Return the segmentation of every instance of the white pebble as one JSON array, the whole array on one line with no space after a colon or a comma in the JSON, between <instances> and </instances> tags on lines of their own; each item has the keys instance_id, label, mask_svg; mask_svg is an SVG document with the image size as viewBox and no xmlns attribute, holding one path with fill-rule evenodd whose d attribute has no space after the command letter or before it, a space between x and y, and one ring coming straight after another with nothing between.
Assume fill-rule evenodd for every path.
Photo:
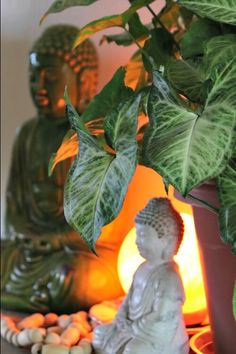
<instances>
[{"instance_id":1,"label":"white pebble","mask_svg":"<svg viewBox=\"0 0 236 354\"><path fill-rule=\"evenodd\" d=\"M48 327L47 329L47 333L55 333L60 334L64 331L63 330L61 327L57 326L51 326L53 327Z\"/></svg>"},{"instance_id":2,"label":"white pebble","mask_svg":"<svg viewBox=\"0 0 236 354\"><path fill-rule=\"evenodd\" d=\"M5 339L8 343L12 343L12 339L13 335L17 332L15 332L10 329L9 328L5 335Z\"/></svg>"},{"instance_id":3,"label":"white pebble","mask_svg":"<svg viewBox=\"0 0 236 354\"><path fill-rule=\"evenodd\" d=\"M46 344L48 345L43 345L42 349L42 353L40 354L69 354L69 348L68 348L64 346L60 345Z\"/></svg>"},{"instance_id":4,"label":"white pebble","mask_svg":"<svg viewBox=\"0 0 236 354\"><path fill-rule=\"evenodd\" d=\"M78 345L79 346L73 346L70 350L70 354L84 354L84 351L82 347Z\"/></svg>"},{"instance_id":5,"label":"white pebble","mask_svg":"<svg viewBox=\"0 0 236 354\"><path fill-rule=\"evenodd\" d=\"M71 320L70 316L68 315L63 315L59 316L57 321L58 325L62 328L65 328L70 324Z\"/></svg>"},{"instance_id":6,"label":"white pebble","mask_svg":"<svg viewBox=\"0 0 236 354\"><path fill-rule=\"evenodd\" d=\"M45 343L48 344L56 344L56 345L60 344L61 340L60 336L56 333L51 333L47 334L47 335L45 339Z\"/></svg>"},{"instance_id":7,"label":"white pebble","mask_svg":"<svg viewBox=\"0 0 236 354\"><path fill-rule=\"evenodd\" d=\"M89 340L85 339L82 339L79 343L79 345L83 348L84 352L84 354L91 354L92 352L92 346Z\"/></svg>"},{"instance_id":8,"label":"white pebble","mask_svg":"<svg viewBox=\"0 0 236 354\"><path fill-rule=\"evenodd\" d=\"M29 332L29 337L32 343L42 343L44 338L46 334L46 329L44 328L38 328L34 329L31 329Z\"/></svg>"},{"instance_id":9,"label":"white pebble","mask_svg":"<svg viewBox=\"0 0 236 354\"><path fill-rule=\"evenodd\" d=\"M18 333L17 338L18 345L23 347L27 346L26 347L32 344L32 342L30 338L29 333L30 330L29 329L26 329L22 330L22 331Z\"/></svg>"},{"instance_id":10,"label":"white pebble","mask_svg":"<svg viewBox=\"0 0 236 354\"><path fill-rule=\"evenodd\" d=\"M14 346L19 346L17 339L18 334L19 333L15 332L12 337L11 342Z\"/></svg>"},{"instance_id":11,"label":"white pebble","mask_svg":"<svg viewBox=\"0 0 236 354\"><path fill-rule=\"evenodd\" d=\"M42 343L37 343L33 345L31 349L31 354L39 354L41 353Z\"/></svg>"}]
</instances>

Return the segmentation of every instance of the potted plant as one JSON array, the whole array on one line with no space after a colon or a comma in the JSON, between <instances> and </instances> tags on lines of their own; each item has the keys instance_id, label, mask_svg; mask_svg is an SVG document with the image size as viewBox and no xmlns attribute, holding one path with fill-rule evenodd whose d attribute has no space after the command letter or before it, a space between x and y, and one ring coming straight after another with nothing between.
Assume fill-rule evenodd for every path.
<instances>
[{"instance_id":1,"label":"potted plant","mask_svg":"<svg viewBox=\"0 0 236 354\"><path fill-rule=\"evenodd\" d=\"M236 64L235 60L236 44L236 3L231 0L182 0L176 1L168 0L160 13L154 13L152 6L153 0L134 0L127 2L127 10L121 14L101 18L90 23L80 30L74 44L78 45L98 31L112 27L121 27L123 31L120 35L108 35L103 37L103 41L115 42L119 45L137 44L137 50L125 68L119 68L111 80L93 100L85 112L80 116L72 106L67 95L67 112L71 123L72 131L68 134L50 166L52 171L54 165L65 158L76 155L70 171L65 188L65 215L70 225L76 229L94 252L96 242L103 226L111 222L119 213L130 181L138 163L151 168L163 176L167 191L170 184L185 198L189 196L214 211L219 221L221 239L236 252L236 153L235 137L236 117ZM214 207L191 192L195 188L212 179L216 182L220 202L219 207ZM45 15L61 11L71 6L82 5L90 5L97 0L55 0ZM144 7L148 8L153 17L152 22L145 26L136 11ZM231 344L224 346L224 354L232 353ZM222 352L222 348L218 348L218 353Z\"/></svg>"}]
</instances>

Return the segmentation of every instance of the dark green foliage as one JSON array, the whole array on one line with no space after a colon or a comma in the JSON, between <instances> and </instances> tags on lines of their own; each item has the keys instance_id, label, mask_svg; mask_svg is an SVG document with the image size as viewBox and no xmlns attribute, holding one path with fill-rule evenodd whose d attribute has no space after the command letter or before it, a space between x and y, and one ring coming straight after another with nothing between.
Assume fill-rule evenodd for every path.
<instances>
[{"instance_id":1,"label":"dark green foliage","mask_svg":"<svg viewBox=\"0 0 236 354\"><path fill-rule=\"evenodd\" d=\"M79 44L97 32L110 27L122 27L124 32L118 35L106 35L107 42L115 42L120 45L138 44L139 50L127 66L127 73L120 67L109 83L94 99L80 118L71 107L72 126L77 129L80 150L69 175L66 190L65 212L71 225L79 231L92 249L100 233L101 227L115 218L120 210L130 179L135 169L136 163L141 163L159 172L165 181L167 190L170 183L185 196L194 187L213 177L217 179L221 205L219 219L222 239L235 251L236 231L236 213L235 166L232 162L234 152L236 121L236 66L235 62L236 44L236 2L232 0L181 0L177 3L169 0L159 14L155 14L151 6L154 0L134 0L127 4L127 10L121 14L101 18L85 26L78 34L76 43ZM102 141L95 138L82 125L97 119L102 119L103 123ZM152 25L145 26L136 12L144 6L153 16ZM136 139L137 117L141 110L148 115L149 123L138 131L138 145ZM137 82L135 82L135 68L137 72ZM134 91L125 86L131 84Z\"/></svg>"}]
</instances>

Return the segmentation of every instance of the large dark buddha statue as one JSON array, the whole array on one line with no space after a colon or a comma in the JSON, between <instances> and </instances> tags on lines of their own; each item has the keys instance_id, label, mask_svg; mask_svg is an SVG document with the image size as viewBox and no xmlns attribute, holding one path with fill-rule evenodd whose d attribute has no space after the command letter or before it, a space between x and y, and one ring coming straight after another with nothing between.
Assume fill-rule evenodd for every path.
<instances>
[{"instance_id":1,"label":"large dark buddha statue","mask_svg":"<svg viewBox=\"0 0 236 354\"><path fill-rule=\"evenodd\" d=\"M116 260L113 256L115 250L101 244L99 258L90 253L80 237L68 225L64 217L63 206L63 189L66 177L71 161L67 160L57 166L52 176L48 178L48 163L53 152L57 151L65 134L70 127L65 115L64 89L67 84L69 96L73 104L80 113L85 109L95 92L97 80L97 56L94 46L88 41L71 51L72 45L78 30L71 26L54 26L47 29L33 46L29 56L30 87L32 98L37 110L37 116L27 122L20 128L15 141L7 191L7 206L5 227L2 244L2 265L1 270L2 304L4 308L15 310L45 312L49 311L66 312L88 307L97 301L103 300L104 296L111 298L119 295L121 291L116 272ZM111 282L115 285L110 287Z\"/></svg>"}]
</instances>

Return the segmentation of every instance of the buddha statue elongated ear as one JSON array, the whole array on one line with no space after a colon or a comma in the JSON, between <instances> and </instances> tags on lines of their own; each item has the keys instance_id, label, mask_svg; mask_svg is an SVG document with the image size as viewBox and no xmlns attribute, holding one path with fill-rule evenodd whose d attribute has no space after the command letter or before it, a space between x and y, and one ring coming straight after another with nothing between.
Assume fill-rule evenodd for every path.
<instances>
[{"instance_id":1,"label":"buddha statue elongated ear","mask_svg":"<svg viewBox=\"0 0 236 354\"><path fill-rule=\"evenodd\" d=\"M98 59L96 50L91 41L87 40L77 47L73 49L73 44L79 29L73 26L67 25L56 25L46 29L38 40L34 44L30 52L30 62L31 66L35 66L42 67L47 66L51 67L53 63L53 57L56 64L56 60L62 63L67 64L68 68L61 68L61 74L66 76L67 80L62 81L63 91L62 88L57 88L60 92L64 92L65 83L70 90L70 77L72 73L75 75L76 97L72 97L73 102L80 114L84 111L96 92L98 77ZM60 74L54 71L52 75L50 71L47 75L50 81L51 76L59 76ZM59 97L58 101L63 109L65 107L62 103L63 97ZM75 90L71 90L71 96L73 96ZM57 84L56 80L54 80L54 86L58 85ZM34 100L35 94L31 92ZM37 104L37 99L35 103Z\"/></svg>"},{"instance_id":2,"label":"buddha statue elongated ear","mask_svg":"<svg viewBox=\"0 0 236 354\"><path fill-rule=\"evenodd\" d=\"M176 254L181 243L183 238L184 228L183 220L180 215L173 207L169 199L165 198L152 198L148 203L136 216L135 221L138 224L143 224L148 225L154 228L157 232L158 238L176 238L177 239L175 250L169 251Z\"/></svg>"}]
</instances>

